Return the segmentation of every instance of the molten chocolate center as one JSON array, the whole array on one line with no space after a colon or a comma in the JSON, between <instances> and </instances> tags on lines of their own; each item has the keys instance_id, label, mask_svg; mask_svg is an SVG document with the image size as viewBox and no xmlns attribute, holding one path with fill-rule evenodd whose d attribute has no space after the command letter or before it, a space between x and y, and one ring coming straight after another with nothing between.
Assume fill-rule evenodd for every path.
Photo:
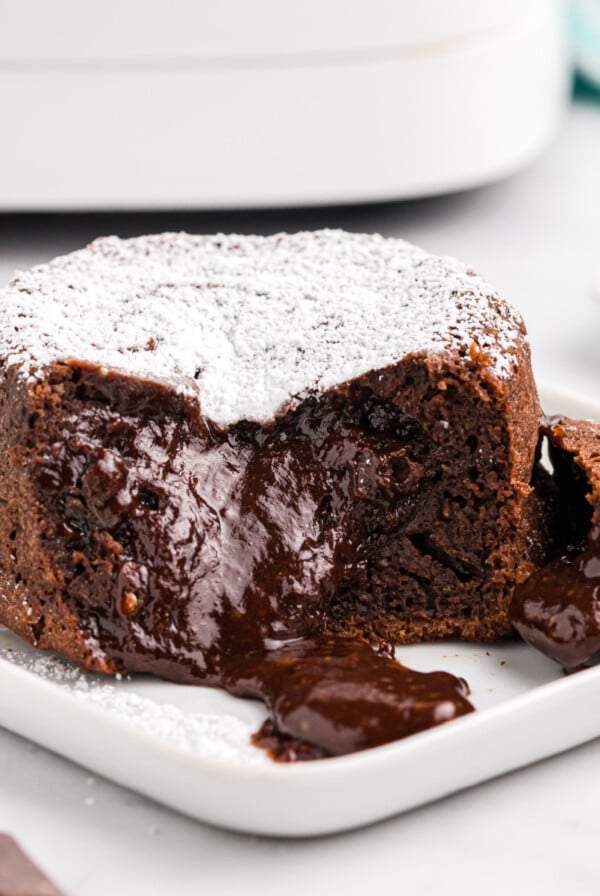
<instances>
[{"instance_id":1,"label":"molten chocolate center","mask_svg":"<svg viewBox=\"0 0 600 896\"><path fill-rule=\"evenodd\" d=\"M38 480L45 495L56 494L60 543L68 542L73 566L69 589L93 641L97 639L118 669L152 673L175 681L220 686L235 694L264 699L272 715L271 738L279 735L308 742L329 756L388 742L471 711L463 682L449 675L413 673L358 640L325 636L328 608L334 596L368 573L369 560L404 530L422 496L440 476L438 450L416 419L357 385L306 401L269 427L244 422L225 432L216 428L169 392L146 382L140 394L120 395L120 413L114 410L117 380L100 376L86 369L76 390L77 412L65 418L61 435L40 458Z\"/></svg>"}]
</instances>

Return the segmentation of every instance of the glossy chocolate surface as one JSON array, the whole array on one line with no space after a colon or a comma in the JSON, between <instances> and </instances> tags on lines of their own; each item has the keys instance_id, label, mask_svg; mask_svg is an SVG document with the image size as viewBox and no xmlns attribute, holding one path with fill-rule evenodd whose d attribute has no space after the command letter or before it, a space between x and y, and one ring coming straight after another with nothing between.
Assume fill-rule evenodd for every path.
<instances>
[{"instance_id":1,"label":"glossy chocolate surface","mask_svg":"<svg viewBox=\"0 0 600 896\"><path fill-rule=\"evenodd\" d=\"M586 548L570 548L516 589L510 610L512 623L523 639L542 652L560 663L565 669L574 670L588 663L600 649L600 532L596 529Z\"/></svg>"},{"instance_id":2,"label":"glossy chocolate surface","mask_svg":"<svg viewBox=\"0 0 600 896\"><path fill-rule=\"evenodd\" d=\"M409 519L417 501L438 473L437 451L417 420L354 384L305 402L268 428L245 422L223 432L202 419L196 404L157 384L126 382L119 393L119 381L84 368L76 381L74 414L62 417L60 434L38 458L37 480L41 495L55 495L55 533L60 550L68 542L72 566L68 592L87 628L90 644L98 640L116 669L151 673L179 682L218 685L237 695L264 699L271 713L273 727L264 736L302 739L328 756L383 744L471 711L463 681L442 673L423 675L409 670L360 641L324 635L327 607L333 596L365 571L369 557ZM305 758L311 750L296 745L284 757Z\"/></svg>"},{"instance_id":3,"label":"glossy chocolate surface","mask_svg":"<svg viewBox=\"0 0 600 896\"><path fill-rule=\"evenodd\" d=\"M255 740L278 759L319 758L313 754L304 755L301 740L320 748L322 755L341 755L389 743L471 712L473 708L467 699L468 687L463 680L444 672L422 673L411 670L359 640L340 637L322 636L316 639L305 639L274 651L247 657L232 663L223 681L228 690L242 696L257 696L264 700L270 712L271 722Z\"/></svg>"},{"instance_id":4,"label":"glossy chocolate surface","mask_svg":"<svg viewBox=\"0 0 600 896\"><path fill-rule=\"evenodd\" d=\"M435 451L417 421L388 403L370 401L359 391L306 401L279 424L266 429L246 422L224 432L211 428L192 403L145 382L138 395L118 396L119 380L95 378L93 370L77 387L78 402L73 415L62 418L60 436L36 459L39 492L54 514L54 530L48 537L62 553L66 542L71 562L68 591L93 639L98 636L110 657L131 671L147 671L167 677L219 677L224 657L280 647L290 640L323 632L326 608L333 595L360 573L372 552L411 515L416 500L437 471Z\"/></svg>"}]
</instances>

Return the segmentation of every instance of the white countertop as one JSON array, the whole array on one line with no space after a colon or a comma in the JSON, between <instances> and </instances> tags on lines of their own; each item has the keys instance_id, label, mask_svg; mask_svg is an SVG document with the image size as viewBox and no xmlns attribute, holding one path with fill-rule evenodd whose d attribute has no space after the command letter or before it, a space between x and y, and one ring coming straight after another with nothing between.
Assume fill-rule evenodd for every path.
<instances>
[{"instance_id":1,"label":"white countertop","mask_svg":"<svg viewBox=\"0 0 600 896\"><path fill-rule=\"evenodd\" d=\"M0 829L12 833L70 896L189 894L271 894L407 892L411 894L522 893L597 895L600 889L596 818L600 801L600 741L368 829L333 837L297 842L266 840L214 830L191 821L105 782L25 741L0 730ZM600 395L600 303L593 305L591 283L600 277L600 108L581 101L573 107L563 132L544 158L510 181L473 193L425 202L333 210L205 215L0 218L0 283L5 282L15 267L24 267L75 248L99 233L115 232L124 235L168 229L267 231L318 226L337 226L399 234L435 252L455 255L469 262L521 309L528 325L538 377L596 398Z\"/></svg>"}]
</instances>

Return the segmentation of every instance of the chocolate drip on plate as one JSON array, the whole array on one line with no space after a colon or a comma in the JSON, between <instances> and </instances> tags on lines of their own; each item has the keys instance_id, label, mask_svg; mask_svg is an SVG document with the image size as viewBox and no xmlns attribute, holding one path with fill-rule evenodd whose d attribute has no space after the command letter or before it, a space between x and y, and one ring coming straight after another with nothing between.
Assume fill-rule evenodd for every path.
<instances>
[{"instance_id":1,"label":"chocolate drip on plate","mask_svg":"<svg viewBox=\"0 0 600 896\"><path fill-rule=\"evenodd\" d=\"M229 662L222 682L230 692L245 697L258 697L264 700L270 712L270 720L255 737L256 744L266 747L273 759L288 761L346 754L385 744L462 716L474 710L467 699L468 689L465 681L445 672L422 673L411 670L385 655L374 651L365 642L348 638L324 636L317 639L304 639L279 649Z\"/></svg>"}]
</instances>

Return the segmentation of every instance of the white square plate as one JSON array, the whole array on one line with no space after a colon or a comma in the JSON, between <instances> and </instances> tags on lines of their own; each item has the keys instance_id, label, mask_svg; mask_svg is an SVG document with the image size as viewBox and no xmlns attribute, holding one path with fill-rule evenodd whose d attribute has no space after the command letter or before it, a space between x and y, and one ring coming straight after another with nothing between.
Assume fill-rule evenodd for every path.
<instances>
[{"instance_id":1,"label":"white square plate","mask_svg":"<svg viewBox=\"0 0 600 896\"><path fill-rule=\"evenodd\" d=\"M340 758L287 765L275 764L248 741L266 715L258 703L238 700L218 690L181 686L143 676L115 681L82 675L60 659L36 651L5 630L0 630L0 724L96 772L191 816L218 825L253 833L293 837L331 833L373 822L562 751L600 735L600 666L566 677L554 663L523 644L475 645L448 643L398 648L397 655L405 664L424 671L443 669L468 679L477 713L387 746ZM541 391L545 411L600 419L600 408L549 387Z\"/></svg>"}]
</instances>

